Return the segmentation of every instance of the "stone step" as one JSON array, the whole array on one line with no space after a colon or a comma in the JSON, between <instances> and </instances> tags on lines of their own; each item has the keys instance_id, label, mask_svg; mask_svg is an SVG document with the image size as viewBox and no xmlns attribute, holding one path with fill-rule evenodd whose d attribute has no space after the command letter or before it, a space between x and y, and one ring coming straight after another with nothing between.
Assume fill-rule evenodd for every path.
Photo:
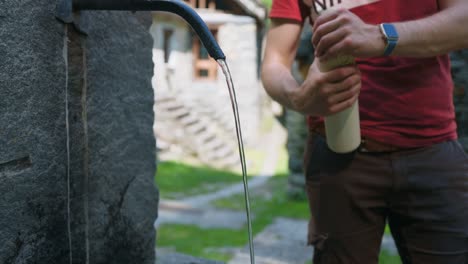
<instances>
[{"instance_id":1,"label":"stone step","mask_svg":"<svg viewBox=\"0 0 468 264\"><path fill-rule=\"evenodd\" d=\"M178 102L167 102L169 103L161 104L158 106L157 107L163 110L168 111L174 111L180 109L182 109L187 108L182 104L181 104Z\"/></svg>"},{"instance_id":2,"label":"stone step","mask_svg":"<svg viewBox=\"0 0 468 264\"><path fill-rule=\"evenodd\" d=\"M216 139L216 135L213 133L205 133L200 135L199 140L201 143L201 144L205 145L215 140Z\"/></svg>"},{"instance_id":3,"label":"stone step","mask_svg":"<svg viewBox=\"0 0 468 264\"><path fill-rule=\"evenodd\" d=\"M204 153L204 157L208 160L219 162L224 165L226 165L226 163L224 161L225 158L229 158L232 153L232 151L228 150L229 151L221 152L210 152Z\"/></svg>"},{"instance_id":4,"label":"stone step","mask_svg":"<svg viewBox=\"0 0 468 264\"><path fill-rule=\"evenodd\" d=\"M238 156L237 149L234 153L235 155L230 156L223 159L221 165L227 168L234 168L236 169L241 168L239 154Z\"/></svg>"},{"instance_id":5,"label":"stone step","mask_svg":"<svg viewBox=\"0 0 468 264\"><path fill-rule=\"evenodd\" d=\"M176 101L176 99L173 95L167 94L157 94L155 97L155 103L159 104L168 102L172 102Z\"/></svg>"},{"instance_id":6,"label":"stone step","mask_svg":"<svg viewBox=\"0 0 468 264\"><path fill-rule=\"evenodd\" d=\"M216 138L216 139L212 141L207 143L203 146L205 148L203 149L215 151L220 149L224 147L226 144L226 143L218 138Z\"/></svg>"},{"instance_id":7,"label":"stone step","mask_svg":"<svg viewBox=\"0 0 468 264\"><path fill-rule=\"evenodd\" d=\"M191 113L190 112L190 111L184 107L171 110L168 110L160 107L156 107L156 111L158 112L157 116L167 116L173 118L180 118L181 116L185 116Z\"/></svg>"},{"instance_id":8,"label":"stone step","mask_svg":"<svg viewBox=\"0 0 468 264\"><path fill-rule=\"evenodd\" d=\"M189 127L196 124L200 122L201 121L197 118L191 115L184 118L180 119L179 120L184 127Z\"/></svg>"},{"instance_id":9,"label":"stone step","mask_svg":"<svg viewBox=\"0 0 468 264\"><path fill-rule=\"evenodd\" d=\"M226 146L220 149L215 151L214 154L217 157L221 159L221 158L225 158L234 154L234 151L230 148Z\"/></svg>"},{"instance_id":10,"label":"stone step","mask_svg":"<svg viewBox=\"0 0 468 264\"><path fill-rule=\"evenodd\" d=\"M179 120L189 116L190 114L190 112L185 109L179 109L181 110L177 110L173 112L170 112L175 118Z\"/></svg>"},{"instance_id":11,"label":"stone step","mask_svg":"<svg viewBox=\"0 0 468 264\"><path fill-rule=\"evenodd\" d=\"M186 128L187 131L192 134L197 135L206 131L206 127L202 124L200 123L196 123L192 125L187 127Z\"/></svg>"},{"instance_id":12,"label":"stone step","mask_svg":"<svg viewBox=\"0 0 468 264\"><path fill-rule=\"evenodd\" d=\"M175 120L176 118L172 112L162 111L161 111L158 109L156 109L155 120L157 122L170 122Z\"/></svg>"}]
</instances>

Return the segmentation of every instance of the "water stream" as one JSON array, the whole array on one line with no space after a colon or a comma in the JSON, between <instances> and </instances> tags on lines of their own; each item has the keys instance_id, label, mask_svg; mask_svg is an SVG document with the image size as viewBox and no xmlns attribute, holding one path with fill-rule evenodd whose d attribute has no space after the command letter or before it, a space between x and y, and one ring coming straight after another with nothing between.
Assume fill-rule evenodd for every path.
<instances>
[{"instance_id":1,"label":"water stream","mask_svg":"<svg viewBox=\"0 0 468 264\"><path fill-rule=\"evenodd\" d=\"M248 232L250 255L250 260L251 264L255 264L255 259L253 241L253 236L251 220L249 190L248 188L247 173L245 157L244 148L241 129L238 106L235 92L234 85L230 71L228 65L224 59L217 60L226 78L228 88L235 121L236 132L239 152L242 171L243 182L244 186L244 194L246 211L248 226Z\"/></svg>"}]
</instances>

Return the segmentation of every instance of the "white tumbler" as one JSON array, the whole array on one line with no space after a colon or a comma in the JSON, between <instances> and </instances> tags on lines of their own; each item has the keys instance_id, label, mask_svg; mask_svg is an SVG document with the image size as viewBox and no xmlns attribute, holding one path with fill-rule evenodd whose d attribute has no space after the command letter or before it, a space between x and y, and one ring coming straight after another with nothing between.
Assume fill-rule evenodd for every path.
<instances>
[{"instance_id":1,"label":"white tumbler","mask_svg":"<svg viewBox=\"0 0 468 264\"><path fill-rule=\"evenodd\" d=\"M357 149L361 142L359 111L358 100L352 106L338 113L325 117L325 127L327 146L333 151L337 153L348 153ZM347 65L354 64L355 62L354 58L350 56L340 56L323 62L318 59L318 67L321 72L327 72L333 69Z\"/></svg>"},{"instance_id":2,"label":"white tumbler","mask_svg":"<svg viewBox=\"0 0 468 264\"><path fill-rule=\"evenodd\" d=\"M325 129L327 145L333 151L337 153L349 153L357 149L361 143L361 137L359 111L359 105L357 100L352 106L338 113L325 117ZM318 67L321 72L327 72L333 69L347 65L355 64L355 57L342 55L335 58L330 59L326 61L321 61L318 58ZM312 19L316 20L319 16L336 8L343 7L343 5L333 5L326 7L327 6L316 5L315 1L310 1L314 6L311 10Z\"/></svg>"}]
</instances>

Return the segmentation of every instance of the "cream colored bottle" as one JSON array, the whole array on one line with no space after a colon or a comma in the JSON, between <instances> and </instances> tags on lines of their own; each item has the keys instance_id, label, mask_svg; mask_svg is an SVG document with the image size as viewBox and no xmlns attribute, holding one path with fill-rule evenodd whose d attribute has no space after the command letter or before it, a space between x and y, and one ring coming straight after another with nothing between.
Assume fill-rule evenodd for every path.
<instances>
[{"instance_id":1,"label":"cream colored bottle","mask_svg":"<svg viewBox=\"0 0 468 264\"><path fill-rule=\"evenodd\" d=\"M357 149L361 143L361 136L359 112L359 105L357 100L352 106L338 113L325 117L325 127L327 146L333 151L337 153L348 153ZM318 67L321 72L327 72L333 69L347 65L355 64L355 59L351 56L338 56L340 57L333 58L323 62L318 59L317 64ZM318 16L326 12L328 12L332 9L341 6L337 5L324 10L319 10L319 6L316 5L317 9L311 8L311 14L313 19L316 20Z\"/></svg>"},{"instance_id":2,"label":"cream colored bottle","mask_svg":"<svg viewBox=\"0 0 468 264\"><path fill-rule=\"evenodd\" d=\"M360 122L358 100L352 106L338 113L325 117L325 128L327 144L331 150L337 153L348 153L357 149L361 143ZM342 56L323 62L318 59L318 67L321 72L327 72L333 69L343 66L353 64L356 62L352 56Z\"/></svg>"}]
</instances>

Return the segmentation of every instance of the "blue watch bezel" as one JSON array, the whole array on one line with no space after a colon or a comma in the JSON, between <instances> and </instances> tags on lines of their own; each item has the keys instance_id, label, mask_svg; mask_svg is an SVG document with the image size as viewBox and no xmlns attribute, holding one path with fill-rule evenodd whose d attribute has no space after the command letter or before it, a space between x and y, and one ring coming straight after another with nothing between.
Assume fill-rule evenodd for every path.
<instances>
[{"instance_id":1,"label":"blue watch bezel","mask_svg":"<svg viewBox=\"0 0 468 264\"><path fill-rule=\"evenodd\" d=\"M393 24L385 23L380 24L383 35L384 34L386 41L387 44L384 53L385 57L391 55L397 44L399 37L398 33L394 25Z\"/></svg>"}]
</instances>

